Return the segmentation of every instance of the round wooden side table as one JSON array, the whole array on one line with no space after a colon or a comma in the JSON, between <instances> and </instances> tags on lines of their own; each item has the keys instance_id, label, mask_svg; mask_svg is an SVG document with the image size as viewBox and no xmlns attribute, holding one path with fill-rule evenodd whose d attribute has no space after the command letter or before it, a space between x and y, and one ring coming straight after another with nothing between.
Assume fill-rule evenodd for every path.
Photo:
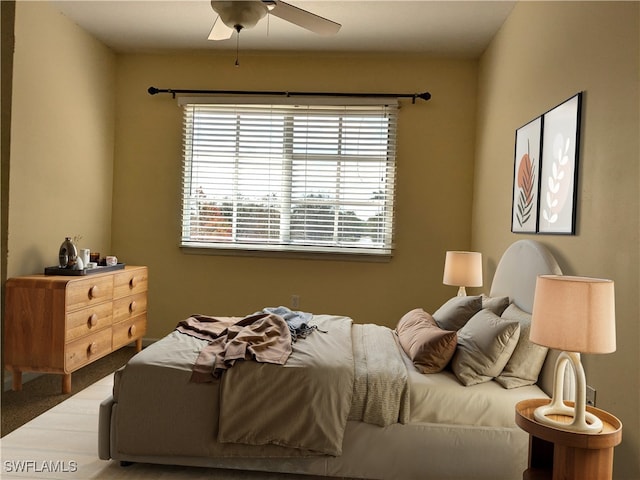
<instances>
[{"instance_id":1,"label":"round wooden side table","mask_svg":"<svg viewBox=\"0 0 640 480\"><path fill-rule=\"evenodd\" d=\"M593 480L607 480L612 478L614 446L620 444L622 437L622 425L619 419L603 410L588 406L587 410L603 421L603 431L597 434L576 433L559 429L539 423L534 418L534 410L539 406L549 403L550 399L532 399L519 402L516 406L516 424L530 435L528 468L523 475L524 480L558 479ZM553 417L560 422L566 419L566 423L570 423L571 417L557 415Z\"/></svg>"}]
</instances>

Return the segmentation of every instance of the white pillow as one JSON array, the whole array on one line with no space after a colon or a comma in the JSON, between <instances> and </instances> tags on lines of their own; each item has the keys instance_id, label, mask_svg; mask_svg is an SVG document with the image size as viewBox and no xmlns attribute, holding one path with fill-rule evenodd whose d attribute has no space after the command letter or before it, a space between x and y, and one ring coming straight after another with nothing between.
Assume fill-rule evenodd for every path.
<instances>
[{"instance_id":1,"label":"white pillow","mask_svg":"<svg viewBox=\"0 0 640 480\"><path fill-rule=\"evenodd\" d=\"M547 354L548 348L534 343L530 341L529 336L531 324L531 315L523 311L514 304L510 304L503 313L501 317L506 320L514 320L520 322L520 336L514 351L512 355L501 374L495 380L505 388L514 388L527 385L531 385L536 383Z\"/></svg>"},{"instance_id":2,"label":"white pillow","mask_svg":"<svg viewBox=\"0 0 640 480\"><path fill-rule=\"evenodd\" d=\"M464 327L458 331L458 345L451 364L454 373L459 380L466 386L487 382L498 376L502 371L509 360L516 346L520 333L520 324L516 321L509 321L501 318L489 310L481 310L468 321Z\"/></svg>"}]
</instances>

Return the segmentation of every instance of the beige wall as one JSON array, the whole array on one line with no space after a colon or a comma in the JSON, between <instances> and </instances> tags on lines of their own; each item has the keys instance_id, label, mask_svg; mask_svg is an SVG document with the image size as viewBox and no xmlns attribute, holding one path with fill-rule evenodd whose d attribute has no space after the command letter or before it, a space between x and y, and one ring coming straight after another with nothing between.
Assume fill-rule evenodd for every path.
<instances>
[{"instance_id":1,"label":"beige wall","mask_svg":"<svg viewBox=\"0 0 640 480\"><path fill-rule=\"evenodd\" d=\"M624 423L623 444L616 449L615 478L628 480L640 478L640 380L639 263L639 193L639 106L639 3L589 2L519 2L480 62L473 220L473 247L486 255L485 262L494 267L503 250L515 240L530 237L510 233L514 138L515 129L578 92L584 91L581 153L579 166L577 232L575 236L531 236L551 248L566 274L612 278L616 283L617 351L613 354L587 356L584 360L588 383L596 388L598 405L618 416Z\"/></svg>"},{"instance_id":2,"label":"beige wall","mask_svg":"<svg viewBox=\"0 0 640 480\"><path fill-rule=\"evenodd\" d=\"M224 315L245 315L266 306L289 305L292 293L300 296L300 309L317 313L335 313L349 315L359 322L373 322L394 326L402 314L418 306L433 310L456 290L442 285L442 269L446 249L467 249L470 245L471 192L473 169L474 127L477 62L465 60L432 60L422 57L403 56L261 55L241 54L241 67L235 67L233 55L123 55L118 57L118 96L113 213L113 253L128 263L147 264L150 268L150 314L149 337L161 337L175 327L176 322L193 313ZM149 96L146 92L149 85L161 88L368 92L417 92L429 89L434 98L427 102L403 102L399 116L396 250L392 261L385 263L198 255L183 254L178 247L181 185L181 111L170 95Z\"/></svg>"},{"instance_id":3,"label":"beige wall","mask_svg":"<svg viewBox=\"0 0 640 480\"><path fill-rule=\"evenodd\" d=\"M83 235L79 246L108 251L111 240L111 210L115 107L115 54L53 9L48 2L18 2L16 10L11 144L10 161L7 277L42 272L45 266L57 264L58 249L65 236Z\"/></svg>"},{"instance_id":4,"label":"beige wall","mask_svg":"<svg viewBox=\"0 0 640 480\"><path fill-rule=\"evenodd\" d=\"M118 255L125 263L150 265L150 338L166 334L179 320L192 313L243 314L266 305L288 304L290 294L299 294L302 310L347 314L359 321L393 325L402 313L419 305L430 311L456 290L441 284L444 250L474 248L485 254L485 285L489 284L497 260L509 243L527 236L510 234L514 129L579 91L585 91L577 236L532 236L551 248L566 273L610 277L616 281L618 349L614 354L585 358L588 382L598 389L598 405L618 415L625 424L623 444L616 449L616 478L640 478L639 417L639 236L638 4L520 2L480 62L406 56L254 55L242 53L240 68L234 68L232 55L115 55L52 9L47 2L19 2L16 11L16 40L10 182L8 277L36 272L56 261L57 248L65 235L83 234L83 246ZM152 85L162 88L194 88L365 91L432 91L430 102L404 105L400 114L396 254L390 263L379 263L188 255L178 249L180 179L180 111L170 96L148 96L145 90Z\"/></svg>"}]
</instances>

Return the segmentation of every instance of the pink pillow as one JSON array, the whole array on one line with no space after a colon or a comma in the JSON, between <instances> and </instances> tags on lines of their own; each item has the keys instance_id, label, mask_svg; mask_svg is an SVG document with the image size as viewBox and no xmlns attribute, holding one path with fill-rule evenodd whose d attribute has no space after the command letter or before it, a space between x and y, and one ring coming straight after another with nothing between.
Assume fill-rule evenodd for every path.
<instances>
[{"instance_id":1,"label":"pink pillow","mask_svg":"<svg viewBox=\"0 0 640 480\"><path fill-rule=\"evenodd\" d=\"M438 373L447 366L456 350L457 340L457 332L444 330L439 327L431 315L422 309L414 309L403 316L396 327L396 332L403 350L421 373Z\"/></svg>"}]
</instances>

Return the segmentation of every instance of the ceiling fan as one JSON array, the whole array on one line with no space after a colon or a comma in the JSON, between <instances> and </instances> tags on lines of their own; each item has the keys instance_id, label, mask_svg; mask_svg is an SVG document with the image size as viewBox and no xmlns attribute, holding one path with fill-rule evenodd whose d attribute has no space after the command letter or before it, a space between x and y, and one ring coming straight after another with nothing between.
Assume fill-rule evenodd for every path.
<instances>
[{"instance_id":1,"label":"ceiling fan","mask_svg":"<svg viewBox=\"0 0 640 480\"><path fill-rule=\"evenodd\" d=\"M323 35L329 35L337 33L341 27L340 24L279 0L246 0L224 1L211 0L212 9L218 14L209 36L209 40L225 40L230 38L234 31L240 32L240 30L253 27L260 20L268 14L275 16L313 32Z\"/></svg>"}]
</instances>

